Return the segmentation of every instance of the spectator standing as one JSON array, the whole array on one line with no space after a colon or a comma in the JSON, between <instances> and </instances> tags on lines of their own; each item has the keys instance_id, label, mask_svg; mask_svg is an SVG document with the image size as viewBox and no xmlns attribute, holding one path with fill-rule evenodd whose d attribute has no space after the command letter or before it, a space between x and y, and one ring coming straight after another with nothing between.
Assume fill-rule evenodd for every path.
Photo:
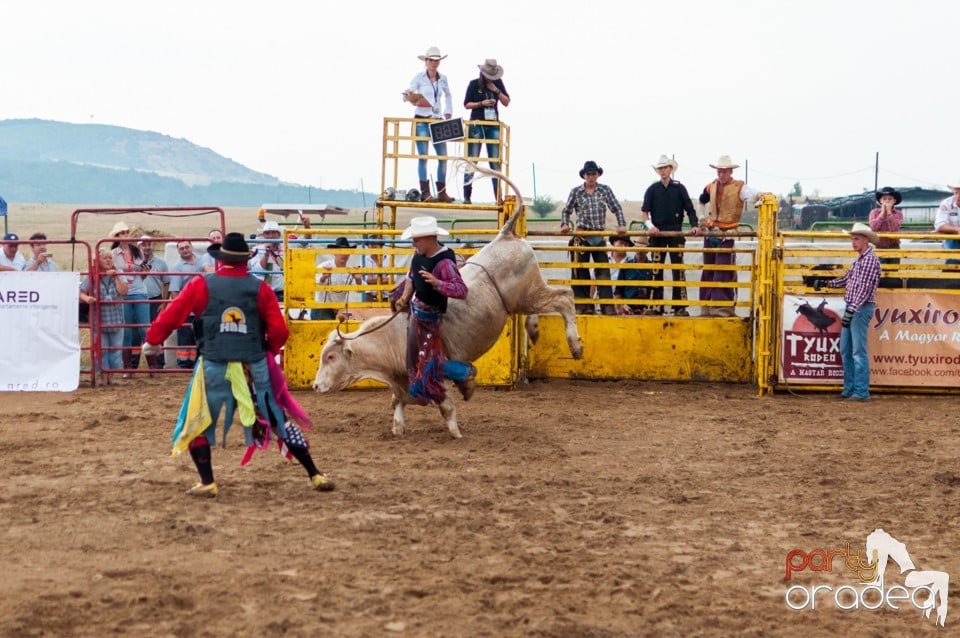
<instances>
[{"instance_id":1,"label":"spectator standing","mask_svg":"<svg viewBox=\"0 0 960 638\"><path fill-rule=\"evenodd\" d=\"M172 272L177 273L171 277L170 286L170 299L174 299L192 278L204 271L204 268L194 253L192 243L187 240L181 240L176 243L179 258L173 267ZM177 327L177 342L176 357L178 369L192 369L195 365L197 357L196 348L196 342L193 324L195 317L191 314L187 319L184 325Z\"/></svg>"},{"instance_id":2,"label":"spectator standing","mask_svg":"<svg viewBox=\"0 0 960 638\"><path fill-rule=\"evenodd\" d=\"M280 225L275 221L270 220L264 223L261 230L261 237L269 241L257 245L253 252L253 256L247 265L251 271L267 271L254 273L255 277L264 281L274 292L279 302L283 302L284 292L284 277L283 273L284 261L283 247L281 242L282 232Z\"/></svg>"},{"instance_id":3,"label":"spectator standing","mask_svg":"<svg viewBox=\"0 0 960 638\"><path fill-rule=\"evenodd\" d=\"M101 361L94 361L95 372L99 372L101 384L110 385L115 383L109 371L121 369L122 363L121 351L125 331L121 325L125 322L123 306L118 303L125 296L128 287L126 279L119 275L115 267L113 253L105 248L98 253L98 290L96 295L92 294L90 274L86 276L80 286L80 300L86 302L93 308L99 306L99 327L101 354Z\"/></svg>"},{"instance_id":4,"label":"spectator standing","mask_svg":"<svg viewBox=\"0 0 960 638\"><path fill-rule=\"evenodd\" d=\"M868 217L868 223L871 229L878 233L899 233L903 220L903 212L895 207L902 202L902 195L892 187L884 187L875 194L879 206L871 210ZM893 238L879 238L876 248L881 249L900 249L900 240ZM885 257L880 260L882 264L898 264L901 260L896 257Z\"/></svg>"},{"instance_id":5,"label":"spectator standing","mask_svg":"<svg viewBox=\"0 0 960 638\"><path fill-rule=\"evenodd\" d=\"M362 285L363 281L359 274L344 272L333 272L333 270L346 268L350 255L342 252L334 255L332 259L323 262L318 266L322 273L317 276L317 283L326 286ZM349 292L345 291L323 291L321 301L325 303L337 303L343 306L347 302ZM336 319L341 309L327 308L320 308L310 318L317 319ZM345 237L338 237L334 243L327 245L328 248L341 250L355 248Z\"/></svg>"},{"instance_id":6,"label":"spectator standing","mask_svg":"<svg viewBox=\"0 0 960 638\"><path fill-rule=\"evenodd\" d=\"M209 253L205 252L198 258L203 268L203 272L215 272L217 265L215 260ZM208 239L211 245L215 243L220 244L223 240L223 234L221 230L217 228L209 230Z\"/></svg>"},{"instance_id":7,"label":"spectator standing","mask_svg":"<svg viewBox=\"0 0 960 638\"><path fill-rule=\"evenodd\" d=\"M403 95L404 100L413 104L415 108L414 117L417 121L415 125L415 136L423 138L430 138L429 121L437 119L450 119L452 115L452 96L447 77L439 72L440 61L446 58L435 45L427 49L426 54L417 56L425 65L425 70L415 75ZM434 201L449 203L454 201L446 191L446 175L447 163L446 159L438 159L437 180L437 193L436 200L432 197L425 156L428 149L428 141L419 139L416 143L417 154L422 157L418 161L418 172L421 194L421 201L427 202ZM435 153L439 156L446 156L447 148L445 143L433 144Z\"/></svg>"},{"instance_id":8,"label":"spectator standing","mask_svg":"<svg viewBox=\"0 0 960 638\"><path fill-rule=\"evenodd\" d=\"M508 106L511 100L502 81L503 69L495 59L486 59L483 65L478 65L480 76L468 84L464 100L464 107L470 110L470 121L496 122L492 124L470 124L468 131L469 138L486 140L487 155L490 162L490 168L499 171L500 148L499 105ZM464 204L471 204L474 172L464 172ZM475 160L479 158L482 142L468 142L467 147L467 157ZM496 177L492 181L495 201L499 201L499 183Z\"/></svg>"},{"instance_id":9,"label":"spectator standing","mask_svg":"<svg viewBox=\"0 0 960 638\"><path fill-rule=\"evenodd\" d=\"M117 271L123 272L127 283L127 292L124 298L124 323L128 324L124 331L122 358L124 370L134 369L133 359L135 353L138 366L140 348L150 321L150 310L147 301L147 289L144 279L145 265L142 252L136 242L124 241L129 237L131 229L123 220L116 222L109 236L117 240L111 246ZM130 378L131 374L128 370L121 375L125 378ZM134 350L134 343L138 344Z\"/></svg>"},{"instance_id":10,"label":"spectator standing","mask_svg":"<svg viewBox=\"0 0 960 638\"><path fill-rule=\"evenodd\" d=\"M729 284L737 280L736 270L717 270L710 266L727 267L735 264L734 239L725 236L726 231L737 231L746 201L753 203L765 193L749 188L744 181L733 179L733 170L739 167L726 155L722 155L715 164L709 165L717 171L717 178L706 186L699 197L699 201L706 209L704 249L722 250L718 252L703 252L704 269L701 276L701 283ZM736 298L736 289L732 287L711 287L701 286L700 291L700 301L731 303L726 307L704 307L701 312L705 316L735 316L735 309L732 305Z\"/></svg>"},{"instance_id":11,"label":"spectator standing","mask_svg":"<svg viewBox=\"0 0 960 638\"><path fill-rule=\"evenodd\" d=\"M197 317L200 330L199 348L202 358L202 368L194 373L202 375L211 424L189 441L188 448L201 480L186 493L192 496L215 497L218 493L211 462L211 447L216 441L216 424L223 409L225 430L230 425L235 407L254 404L258 411L305 469L314 488L323 491L333 490L334 483L316 468L305 439L297 426L286 420L273 391L267 358L278 355L289 334L279 303L267 284L247 274L251 252L241 233L228 233L222 244L212 244L207 250L221 265L216 272L193 278L151 325L144 348L146 354L156 354L164 340L192 314ZM253 427L243 427L246 446L255 444ZM233 383L235 373L239 368L241 378L248 373L252 383L252 393L246 382Z\"/></svg>"},{"instance_id":12,"label":"spectator standing","mask_svg":"<svg viewBox=\"0 0 960 638\"><path fill-rule=\"evenodd\" d=\"M33 256L26 262L23 270L35 272L57 272L60 270L56 262L52 260L51 255L47 250L47 236L41 232L36 232L31 235L29 239L31 249Z\"/></svg>"},{"instance_id":13,"label":"spectator standing","mask_svg":"<svg viewBox=\"0 0 960 638\"><path fill-rule=\"evenodd\" d=\"M879 238L868 225L856 222L850 232L852 247L859 254L845 275L825 282L818 281L814 288L818 290L823 286L830 288L844 288L845 309L841 322L840 346L844 376L844 384L840 398L862 401L869 400L870 371L867 345L869 324L875 309L875 298L881 274L881 266L871 244L876 244Z\"/></svg>"},{"instance_id":14,"label":"spectator standing","mask_svg":"<svg viewBox=\"0 0 960 638\"><path fill-rule=\"evenodd\" d=\"M148 235L143 235L138 243L143 256L143 270L146 274L143 278L147 294L150 323L154 320L161 310L165 301L169 295L170 278L168 265L163 259L155 255L153 249L153 238ZM141 345L140 332L135 330L132 334L132 344L131 364L133 368L139 367L139 349ZM149 369L162 369L165 364L165 359L162 351L157 357L147 357Z\"/></svg>"},{"instance_id":15,"label":"spectator standing","mask_svg":"<svg viewBox=\"0 0 960 638\"><path fill-rule=\"evenodd\" d=\"M661 282L665 279L662 265L669 259L672 265L682 267L684 256L682 250L685 245L685 238L681 235L663 236L662 232L681 233L685 211L688 216L694 235L698 234L698 223L695 209L685 186L672 178L678 167L678 162L662 154L653 168L661 179L647 188L641 209L643 222L649 231L649 247L660 249L671 249L671 252L653 251L653 262L658 265L652 272L654 279ZM673 269L672 274L672 297L674 301L686 301L685 272L681 269ZM673 305L674 316L688 316L689 312L685 305ZM664 311L662 305L653 305L644 312L650 315L662 315ZM655 286L652 291L654 300L662 300L664 296L664 286Z\"/></svg>"},{"instance_id":16,"label":"spectator standing","mask_svg":"<svg viewBox=\"0 0 960 638\"><path fill-rule=\"evenodd\" d=\"M586 161L579 174L585 183L572 189L561 213L561 222L560 233L571 233L571 215L576 213L576 231L605 231L605 218L608 210L617 217L617 234L626 233L626 222L622 207L610 187L597 181L604 171L595 161ZM592 257L595 263L609 263L609 256L605 250L589 251L575 251L572 259L577 263L588 263ZM575 247L584 246L596 248L606 246L606 241L602 235L574 237L570 245ZM576 299L590 299L590 285L574 284L573 290ZM591 280L591 270L585 267L576 267L573 272L575 279ZM612 288L608 285L597 285L598 298L612 300ZM593 314L594 304L578 303L577 312L581 314ZM609 271L605 268L601 271L594 270L594 279L609 279ZM616 311L612 304L602 304L602 314L615 315Z\"/></svg>"},{"instance_id":17,"label":"spectator standing","mask_svg":"<svg viewBox=\"0 0 960 638\"><path fill-rule=\"evenodd\" d=\"M4 243L0 255L0 271L21 271L25 269L26 262L23 256L18 250L18 245L19 238L17 234L13 233L6 233L4 236L4 242L11 242L9 243Z\"/></svg>"},{"instance_id":18,"label":"spectator standing","mask_svg":"<svg viewBox=\"0 0 960 638\"><path fill-rule=\"evenodd\" d=\"M942 201L935 216L934 228L937 233L952 235L960 235L960 178L954 183L957 184L948 187L953 191L953 195ZM960 239L945 239L944 248L953 250L960 249ZM945 261L949 265L960 264L960 259L952 258Z\"/></svg>"}]
</instances>

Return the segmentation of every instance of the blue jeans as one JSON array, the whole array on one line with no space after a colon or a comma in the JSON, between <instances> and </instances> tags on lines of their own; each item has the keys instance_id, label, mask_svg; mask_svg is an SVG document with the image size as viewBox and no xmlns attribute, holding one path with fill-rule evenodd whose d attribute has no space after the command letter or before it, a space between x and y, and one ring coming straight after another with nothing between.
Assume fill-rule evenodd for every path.
<instances>
[{"instance_id":1,"label":"blue jeans","mask_svg":"<svg viewBox=\"0 0 960 638\"><path fill-rule=\"evenodd\" d=\"M854 313L850 327L841 329L840 346L844 376L844 395L859 398L869 398L870 372L867 344L869 324L874 314L875 303L865 303Z\"/></svg>"},{"instance_id":2,"label":"blue jeans","mask_svg":"<svg viewBox=\"0 0 960 638\"><path fill-rule=\"evenodd\" d=\"M95 372L118 370L123 367L121 353L121 348L123 344L123 340L126 330L119 328L101 328L101 353L102 363L95 362Z\"/></svg>"},{"instance_id":3,"label":"blue jeans","mask_svg":"<svg viewBox=\"0 0 960 638\"><path fill-rule=\"evenodd\" d=\"M126 303L123 305L124 313L124 322L128 324L141 324L143 325L131 327L124 329L123 344L125 348L129 348L134 345L140 345L145 339L145 335L150 323L150 304L146 303ZM124 297L124 301L141 301L145 302L148 297L144 294L131 294ZM134 335L135 331L139 339L135 340Z\"/></svg>"},{"instance_id":4,"label":"blue jeans","mask_svg":"<svg viewBox=\"0 0 960 638\"><path fill-rule=\"evenodd\" d=\"M416 133L417 137L430 137L429 124L426 122L416 122ZM420 181L427 181L427 159L420 159L418 162L418 173ZM437 182L446 182L446 160L438 160ZM428 141L417 141L416 144L417 153L422 156L427 154L428 148ZM446 142L433 145L435 154L442 156L446 156Z\"/></svg>"},{"instance_id":5,"label":"blue jeans","mask_svg":"<svg viewBox=\"0 0 960 638\"><path fill-rule=\"evenodd\" d=\"M469 125L469 137L479 139L499 141L500 137L500 129L498 124L494 125ZM479 158L480 150L483 144L479 142L471 142L467 144L467 156L471 159L475 159ZM500 153L500 147L499 143L488 142L486 145L487 151L487 157L491 160L499 159ZM473 177L473 173L465 173L464 178L464 185L467 185ZM489 165L491 169L499 171L499 162L490 161Z\"/></svg>"}]
</instances>

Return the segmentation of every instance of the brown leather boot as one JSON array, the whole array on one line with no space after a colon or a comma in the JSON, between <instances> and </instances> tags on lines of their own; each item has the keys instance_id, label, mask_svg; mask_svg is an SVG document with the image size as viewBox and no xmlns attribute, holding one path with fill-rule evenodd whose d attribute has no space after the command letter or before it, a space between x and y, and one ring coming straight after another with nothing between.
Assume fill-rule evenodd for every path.
<instances>
[{"instance_id":1,"label":"brown leather boot","mask_svg":"<svg viewBox=\"0 0 960 638\"><path fill-rule=\"evenodd\" d=\"M435 201L431 194L431 189L429 181L420 181L420 202L431 202Z\"/></svg>"},{"instance_id":2,"label":"brown leather boot","mask_svg":"<svg viewBox=\"0 0 960 638\"><path fill-rule=\"evenodd\" d=\"M444 203L451 203L456 201L448 195L445 188L445 182L439 182L439 180L436 184L437 188L437 192L436 201Z\"/></svg>"}]
</instances>

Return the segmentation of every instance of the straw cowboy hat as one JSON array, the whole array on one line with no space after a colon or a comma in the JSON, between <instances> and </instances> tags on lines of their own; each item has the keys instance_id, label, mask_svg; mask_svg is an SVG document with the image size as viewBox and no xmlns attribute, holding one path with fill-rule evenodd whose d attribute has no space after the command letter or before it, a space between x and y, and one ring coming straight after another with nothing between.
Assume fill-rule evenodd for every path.
<instances>
[{"instance_id":1,"label":"straw cowboy hat","mask_svg":"<svg viewBox=\"0 0 960 638\"><path fill-rule=\"evenodd\" d=\"M109 234L109 237L115 237L123 232L128 232L132 229L123 221L119 221L115 223L115 224Z\"/></svg>"},{"instance_id":2,"label":"straw cowboy hat","mask_svg":"<svg viewBox=\"0 0 960 638\"><path fill-rule=\"evenodd\" d=\"M401 239L403 240L428 236L446 236L450 233L442 228L438 227L436 218L428 216L416 217L411 219L409 227L402 232Z\"/></svg>"},{"instance_id":3,"label":"straw cowboy hat","mask_svg":"<svg viewBox=\"0 0 960 638\"><path fill-rule=\"evenodd\" d=\"M222 244L218 243L211 244L206 251L218 261L235 263L248 261L251 256L250 248L246 242L242 233L231 232L226 235Z\"/></svg>"},{"instance_id":4,"label":"straw cowboy hat","mask_svg":"<svg viewBox=\"0 0 960 638\"><path fill-rule=\"evenodd\" d=\"M486 59L483 65L477 65L482 75L487 79L493 81L499 79L503 76L503 68L497 64L496 59Z\"/></svg>"},{"instance_id":5,"label":"straw cowboy hat","mask_svg":"<svg viewBox=\"0 0 960 638\"><path fill-rule=\"evenodd\" d=\"M597 173L599 177L603 175L603 169L594 161L586 161L583 167L579 172L579 175L582 179L586 173Z\"/></svg>"},{"instance_id":6,"label":"straw cowboy hat","mask_svg":"<svg viewBox=\"0 0 960 638\"><path fill-rule=\"evenodd\" d=\"M887 186L876 192L875 197L878 203L884 195L888 195L893 196L895 200L894 205L899 205L902 200L902 195L896 189Z\"/></svg>"},{"instance_id":7,"label":"straw cowboy hat","mask_svg":"<svg viewBox=\"0 0 960 638\"><path fill-rule=\"evenodd\" d=\"M672 167L672 172L676 172L678 168L678 163L674 160L662 154L656 164L653 165L653 169L656 171L660 168L668 165Z\"/></svg>"},{"instance_id":8,"label":"straw cowboy hat","mask_svg":"<svg viewBox=\"0 0 960 638\"><path fill-rule=\"evenodd\" d=\"M733 163L732 159L727 155L721 155L715 164L710 164L709 167L716 169L735 169L739 167L739 164Z\"/></svg>"},{"instance_id":9,"label":"straw cowboy hat","mask_svg":"<svg viewBox=\"0 0 960 638\"><path fill-rule=\"evenodd\" d=\"M446 55L441 55L439 48L435 46L430 46L427 50L425 54L416 56L422 61L431 60L442 60L446 58Z\"/></svg>"},{"instance_id":10,"label":"straw cowboy hat","mask_svg":"<svg viewBox=\"0 0 960 638\"><path fill-rule=\"evenodd\" d=\"M857 221L847 233L851 235L860 235L866 237L871 243L876 245L878 243L879 239L878 235L866 224Z\"/></svg>"}]
</instances>

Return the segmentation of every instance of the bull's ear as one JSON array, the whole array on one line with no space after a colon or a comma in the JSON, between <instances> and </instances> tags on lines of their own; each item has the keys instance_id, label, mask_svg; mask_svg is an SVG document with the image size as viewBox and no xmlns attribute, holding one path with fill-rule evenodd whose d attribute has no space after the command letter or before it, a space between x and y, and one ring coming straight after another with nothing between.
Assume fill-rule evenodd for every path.
<instances>
[{"instance_id":1,"label":"bull's ear","mask_svg":"<svg viewBox=\"0 0 960 638\"><path fill-rule=\"evenodd\" d=\"M353 355L353 351L352 347L349 343L344 346L344 352L345 356L349 359L351 359Z\"/></svg>"}]
</instances>

